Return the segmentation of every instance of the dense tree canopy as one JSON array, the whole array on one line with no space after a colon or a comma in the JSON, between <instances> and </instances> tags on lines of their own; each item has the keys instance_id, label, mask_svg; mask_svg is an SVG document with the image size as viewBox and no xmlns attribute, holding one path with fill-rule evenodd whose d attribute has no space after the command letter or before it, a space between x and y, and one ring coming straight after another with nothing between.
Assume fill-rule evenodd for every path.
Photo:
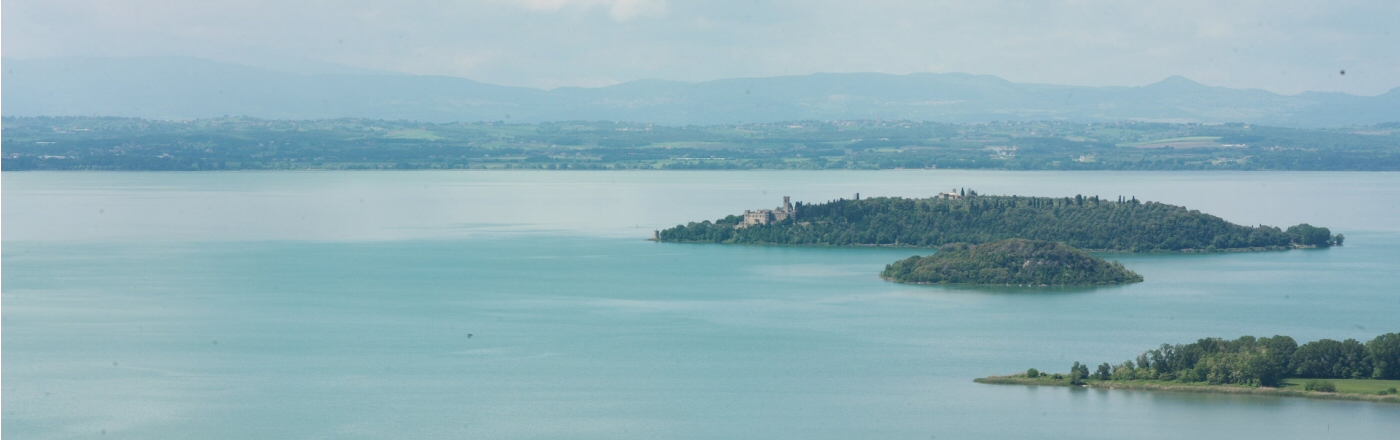
<instances>
[{"instance_id":1,"label":"dense tree canopy","mask_svg":"<svg viewBox=\"0 0 1400 440\"><path fill-rule=\"evenodd\" d=\"M1315 246L1329 246L1335 243L1340 244L1343 239L1339 236L1335 237L1331 235L1329 228L1323 228L1315 227L1306 223L1290 227L1285 231L1293 242L1304 245Z\"/></svg>"},{"instance_id":2,"label":"dense tree canopy","mask_svg":"<svg viewBox=\"0 0 1400 440\"><path fill-rule=\"evenodd\" d=\"M882 197L857 200L839 200L818 204L798 204L796 215L787 221L736 229L743 218L732 215L714 222L695 222L660 231L661 241L820 245L900 245L930 247L959 242L975 244L1010 238L1058 241L1080 249L1116 251L1202 251L1280 249L1296 246L1326 246L1340 243L1341 236L1333 237L1328 229L1302 224L1285 231L1271 226L1252 227L1234 224L1215 216L1178 206L1121 197L1114 201L1082 196L1058 198L1006 196L970 196L959 199Z\"/></svg>"},{"instance_id":3,"label":"dense tree canopy","mask_svg":"<svg viewBox=\"0 0 1400 440\"><path fill-rule=\"evenodd\" d=\"M1064 244L1055 242L1019 239L1008 239L977 245L958 243L941 246L936 254L926 257L915 256L888 265L880 276L891 281L907 283L947 283L970 284L1077 286L1123 284L1143 281L1142 277L1116 262L1109 262Z\"/></svg>"},{"instance_id":4,"label":"dense tree canopy","mask_svg":"<svg viewBox=\"0 0 1400 440\"><path fill-rule=\"evenodd\" d=\"M1312 378L1361 378L1370 377L1374 371L1365 345L1353 338L1338 342L1328 338L1303 344L1295 351L1290 368L1296 376Z\"/></svg>"}]
</instances>

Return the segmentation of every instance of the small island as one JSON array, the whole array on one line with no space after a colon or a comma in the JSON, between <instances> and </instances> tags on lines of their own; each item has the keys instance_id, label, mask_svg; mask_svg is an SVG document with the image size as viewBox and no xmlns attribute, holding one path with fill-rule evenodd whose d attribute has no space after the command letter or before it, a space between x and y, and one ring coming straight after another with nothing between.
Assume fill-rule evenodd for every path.
<instances>
[{"instance_id":1,"label":"small island","mask_svg":"<svg viewBox=\"0 0 1400 440\"><path fill-rule=\"evenodd\" d=\"M982 244L955 243L942 246L934 255L925 257L915 256L887 265L880 276L889 281L918 284L957 284L1035 286L1096 286L1134 283L1144 281L1140 275L1127 269L1117 262L1110 262L1059 242L1021 239L1006 239Z\"/></svg>"},{"instance_id":2,"label":"small island","mask_svg":"<svg viewBox=\"0 0 1400 440\"><path fill-rule=\"evenodd\" d=\"M1387 333L1365 343L1352 339L1341 341L1324 339L1299 345L1289 336L1258 337L1246 336L1233 340L1206 338L1190 344L1163 344L1160 348L1144 352L1135 359L1115 365L1104 363L1091 372L1089 365L1074 362L1068 373L1046 373L1033 368L1021 373L975 379L976 383L1023 385L1089 387L1093 388L1262 395L1400 403L1400 333Z\"/></svg>"},{"instance_id":3,"label":"small island","mask_svg":"<svg viewBox=\"0 0 1400 440\"><path fill-rule=\"evenodd\" d=\"M654 232L653 240L664 242L688 242L817 246L892 246L932 248L952 243L980 244L1010 238L1057 241L1087 251L1140 252L1235 252L1340 246L1346 238L1323 227L1301 224L1286 228L1238 225L1206 213L1164 203L1139 201L1136 197L1101 198L1097 196L1041 197L979 195L975 190L960 189L921 199L887 197L840 199L818 204L784 201L778 208L745 211L742 215L732 215L713 221L693 222Z\"/></svg>"}]
</instances>

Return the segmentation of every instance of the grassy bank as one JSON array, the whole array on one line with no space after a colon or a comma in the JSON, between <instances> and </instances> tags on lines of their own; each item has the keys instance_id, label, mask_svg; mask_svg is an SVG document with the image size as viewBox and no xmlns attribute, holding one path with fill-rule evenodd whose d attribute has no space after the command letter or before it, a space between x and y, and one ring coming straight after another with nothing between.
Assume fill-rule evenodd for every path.
<instances>
[{"instance_id":1,"label":"grassy bank","mask_svg":"<svg viewBox=\"0 0 1400 440\"><path fill-rule=\"evenodd\" d=\"M1351 379L1322 379L1334 383L1338 393L1359 394L1375 394L1392 389L1400 388L1400 380ZM1295 389L1303 389L1305 385L1310 379L1298 378L1292 378L1284 381L1284 389L1292 390ZM1390 396L1394 397L1397 395L1393 394Z\"/></svg>"},{"instance_id":2,"label":"grassy bank","mask_svg":"<svg viewBox=\"0 0 1400 440\"><path fill-rule=\"evenodd\" d=\"M1183 392L1261 395L1323 399L1364 401L1390 403L1400 403L1400 395L1392 394L1378 394L1379 392L1400 386L1400 380L1338 379L1327 379L1336 385L1337 392L1306 391L1303 386L1309 379L1296 378L1287 380L1284 387L1278 388L1245 386L1241 385L1212 385L1204 383L1186 383L1167 381L1133 380L1085 380L1082 385L1072 385L1068 379L1056 379L1051 376L1032 378L1020 374L1005 376L993 376L975 379L976 383L991 384L1061 386L1079 386L1108 389L1122 389Z\"/></svg>"}]
</instances>

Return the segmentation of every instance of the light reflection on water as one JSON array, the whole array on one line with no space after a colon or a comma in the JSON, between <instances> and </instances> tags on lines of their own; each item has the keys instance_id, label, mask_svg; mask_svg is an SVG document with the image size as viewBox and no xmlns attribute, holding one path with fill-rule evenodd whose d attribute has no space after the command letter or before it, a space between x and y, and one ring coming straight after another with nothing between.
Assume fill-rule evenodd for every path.
<instances>
[{"instance_id":1,"label":"light reflection on water","mask_svg":"<svg viewBox=\"0 0 1400 440\"><path fill-rule=\"evenodd\" d=\"M345 241L458 238L547 233L597 236L649 238L655 229L776 205L784 194L796 201L819 202L853 195L927 197L951 187L973 187L982 193L1049 196L1098 195L1111 198L1121 194L1199 209L1238 223L1286 226L1306 222L1339 230L1400 230L1400 173L1256 172L1029 172L926 170L921 171L627 172L514 171L418 172L4 173L5 240L322 240Z\"/></svg>"}]
</instances>

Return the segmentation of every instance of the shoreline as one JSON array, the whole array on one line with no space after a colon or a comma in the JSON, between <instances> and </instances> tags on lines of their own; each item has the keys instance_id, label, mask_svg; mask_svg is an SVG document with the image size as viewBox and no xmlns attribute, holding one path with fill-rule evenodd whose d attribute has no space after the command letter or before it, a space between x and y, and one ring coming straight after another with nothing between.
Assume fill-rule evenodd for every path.
<instances>
[{"instance_id":1,"label":"shoreline","mask_svg":"<svg viewBox=\"0 0 1400 440\"><path fill-rule=\"evenodd\" d=\"M1128 283L1083 284L1009 284L981 283L955 283L933 282L910 282L898 281L882 275L878 277L885 281L898 284L926 286L946 286L969 287L1025 287L1029 288L1050 287L1076 287L1087 288L1104 287L1123 286L1138 283L1143 281Z\"/></svg>"},{"instance_id":2,"label":"shoreline","mask_svg":"<svg viewBox=\"0 0 1400 440\"><path fill-rule=\"evenodd\" d=\"M1325 249L1333 247L1341 247L1341 245L1323 247L1312 245L1295 245L1286 247L1282 246L1268 247L1233 248L1211 250L1199 249L1137 251L1105 249L1079 249L1091 253L1144 255L1147 254L1207 254L1236 253L1272 252L1313 249ZM775 243L751 243L686 240L677 240L649 238L644 240L662 243L741 245L826 248L880 248L937 250L939 246L919 246L895 244L805 244Z\"/></svg>"},{"instance_id":3,"label":"shoreline","mask_svg":"<svg viewBox=\"0 0 1400 440\"><path fill-rule=\"evenodd\" d=\"M1306 398L1330 400L1342 400L1400 404L1400 395L1384 395L1311 391L1280 388L1178 383L1159 383L1143 381L1086 380L1083 385L1072 385L1066 380L1042 379L1033 379L1022 376L987 376L989 377L973 379L975 383L1001 385L1049 386L1156 391L1191 393L1233 394Z\"/></svg>"}]
</instances>

